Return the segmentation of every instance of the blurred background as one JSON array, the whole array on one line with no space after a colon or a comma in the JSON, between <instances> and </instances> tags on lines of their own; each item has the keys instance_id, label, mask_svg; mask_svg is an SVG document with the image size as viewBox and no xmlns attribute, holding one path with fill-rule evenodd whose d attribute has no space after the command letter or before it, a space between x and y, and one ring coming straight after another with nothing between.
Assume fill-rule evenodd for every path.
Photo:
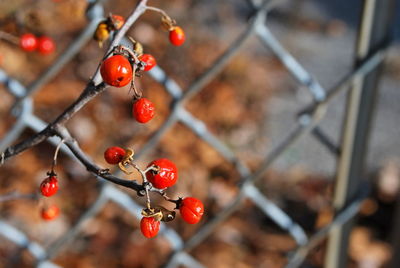
<instances>
[{"instance_id":1,"label":"blurred background","mask_svg":"<svg viewBox=\"0 0 400 268\"><path fill-rule=\"evenodd\" d=\"M276 57L253 35L219 74L185 105L188 111L206 124L209 130L235 152L236 156L254 171L274 145L292 128L299 111L313 101L307 89L299 85ZM400 166L399 81L400 77L399 28L394 26L396 40L389 50L376 101L376 112L372 123L366 169L372 187L370 195L363 204L349 239L349 267L387 267L393 253L391 241L395 229L394 218L399 186ZM160 67L184 90L220 56L245 29L253 10L247 1L178 0L172 1L151 0L149 4L163 9L185 29L187 41L182 47L172 47L168 41L168 33L161 28L159 14L148 12L137 21L128 34L143 44L145 52L154 55ZM332 88L341 78L351 71L354 63L354 48L362 1L297 0L282 3L269 13L267 25L278 40L326 89ZM260 191L282 209L310 234L329 223L333 218L332 197L337 159L309 134L292 146L269 169L257 184ZM155 148L140 157L136 162L144 168L152 159L164 157L173 160L179 169L179 182L167 192L172 196L195 196L205 202L206 215L199 225L189 226L179 219L167 224L186 240L213 217L237 195L240 175L218 152L179 122L165 134ZM61 267L158 267L167 260L172 248L163 236L148 240L140 234L138 219L117 205L109 201L100 212L84 223L78 234L52 260ZM110 88L86 106L68 122L67 126L82 148L100 166L110 168L103 159L103 151L110 146L121 146L140 150L170 115L171 96L146 73L135 82L145 95L155 103L157 115L150 123L143 125L135 122L131 115L131 96L128 88ZM0 1L0 30L18 36L27 32L51 36L57 43L57 53L47 56L26 52L4 40L0 40L0 68L26 86L35 80L80 33L87 23L85 13L88 3L83 0ZM191 251L191 255L206 267L284 267L289 252L295 249L296 242L251 202L246 201L239 210L218 226L206 240ZM60 192L52 199L61 207L62 215L52 222L44 222L39 215L41 200L19 199L0 203L0 219L25 233L27 237L46 248L69 230L99 195L99 182L78 163L61 152L56 170L59 177ZM105 51L92 39L56 76L33 96L34 114L49 123L76 99L97 67ZM45 142L5 162L0 169L0 196L15 191L25 194L34 193L50 168L55 146ZM333 100L320 126L335 144L340 144L346 97L344 92ZM0 235L0 267L33 267L35 261L26 249ZM10 112L14 99L4 84L0 86L0 137L4 137L16 121ZM138 1L114 0L104 2L105 14L112 13L127 17ZM323 267L326 245L324 241L311 251L302 267ZM120 188L140 204L145 204L134 192ZM26 130L17 141L33 135L34 131ZM397 15L395 25L400 21Z\"/></svg>"}]
</instances>

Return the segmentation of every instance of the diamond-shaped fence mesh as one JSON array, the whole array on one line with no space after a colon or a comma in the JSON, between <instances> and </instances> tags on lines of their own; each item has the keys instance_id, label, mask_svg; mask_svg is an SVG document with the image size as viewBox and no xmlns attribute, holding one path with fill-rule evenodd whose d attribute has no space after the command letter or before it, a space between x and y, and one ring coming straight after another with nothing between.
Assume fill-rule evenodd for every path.
<instances>
[{"instance_id":1,"label":"diamond-shaped fence mesh","mask_svg":"<svg viewBox=\"0 0 400 268\"><path fill-rule=\"evenodd\" d=\"M204 267L201 263L190 255L190 250L198 246L223 221L239 209L244 200L249 200L274 222L291 236L297 244L297 249L288 256L287 267L298 267L312 248L329 235L332 229L342 226L355 216L366 193L362 187L356 190L356 194L351 196L352 200L340 208L331 223L310 236L284 211L260 191L255 184L275 160L279 158L288 148L304 136L310 134L323 144L334 155L341 158L345 149L332 142L317 125L323 120L327 105L338 93L352 89L352 85L364 77L379 66L384 58L386 48L385 43L360 57L356 67L333 87L327 90L293 57L270 31L268 25L268 13L279 5L281 1L255 1L248 1L255 11L248 21L246 28L226 50L217 58L213 64L184 90L158 66L149 72L151 77L162 85L172 98L172 102L170 115L137 154L137 157L154 148L166 132L176 124L181 123L208 144L236 169L240 177L237 194L233 200L214 217L200 227L194 235L187 240L183 240L178 232L163 224L160 232L170 244L173 252L164 267L175 267L181 265L189 267ZM307 88L313 99L313 104L301 110L289 133L283 134L281 140L275 144L255 171L251 172L249 167L219 138L210 131L205 123L197 118L185 108L185 103L199 92L218 75L236 54L240 52L242 47L251 36L257 36L267 50L272 52L299 84ZM87 26L76 39L44 74L29 86L23 85L0 70L0 80L21 105L12 110L17 120L0 142L1 153L16 140L24 130L28 128L36 132L43 130L47 124L36 115L31 95L57 74L65 64L77 54L91 37L99 21L103 20L103 11L100 1L89 9L88 14L90 20ZM60 267L51 261L71 241L78 237L84 223L99 213L107 203L113 202L140 220L141 206L128 195L111 184L103 181L96 200L80 217L68 231L46 248L33 241L25 234L4 219L0 219L0 235L22 248L27 249L36 261L38 267ZM74 159L74 153L64 144L60 149ZM56 146L59 142L60 138L52 137L47 140ZM362 18L362 24L373 24L371 18Z\"/></svg>"}]
</instances>

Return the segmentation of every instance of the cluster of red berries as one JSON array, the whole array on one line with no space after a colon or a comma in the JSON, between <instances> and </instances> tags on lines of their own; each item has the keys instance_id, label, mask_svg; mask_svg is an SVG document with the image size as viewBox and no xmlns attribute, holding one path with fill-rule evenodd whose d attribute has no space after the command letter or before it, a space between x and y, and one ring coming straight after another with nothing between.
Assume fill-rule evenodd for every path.
<instances>
[{"instance_id":1,"label":"cluster of red berries","mask_svg":"<svg viewBox=\"0 0 400 268\"><path fill-rule=\"evenodd\" d=\"M20 38L20 46L23 50L28 52L32 52L36 50L41 54L45 55L50 54L55 51L56 46L54 40L47 36L36 37L34 34L30 33L25 33L27 34L23 34Z\"/></svg>"},{"instance_id":2,"label":"cluster of red berries","mask_svg":"<svg viewBox=\"0 0 400 268\"><path fill-rule=\"evenodd\" d=\"M146 177L149 182L156 188L161 189L165 189L172 186L177 182L178 176L176 165L171 161L165 158L161 158L153 161L149 163L147 167L157 167L153 169L146 172ZM113 165L119 164L123 162L126 157L126 150L120 147L114 146L108 148L104 153L104 158L107 163Z\"/></svg>"},{"instance_id":3,"label":"cluster of red berries","mask_svg":"<svg viewBox=\"0 0 400 268\"><path fill-rule=\"evenodd\" d=\"M204 207L203 203L199 200L193 197L187 197L183 199L181 197L177 200L175 209L179 209L182 219L186 222L190 224L194 224L198 223L201 219L204 213ZM157 218L152 216L148 217L145 216L141 219L140 224L141 232L145 237L150 238L154 237L158 234L160 226L160 220L157 220Z\"/></svg>"},{"instance_id":4,"label":"cluster of red berries","mask_svg":"<svg viewBox=\"0 0 400 268\"><path fill-rule=\"evenodd\" d=\"M100 68L100 72L104 82L115 87L123 87L131 83L131 88L134 88L136 93L138 93L134 87L134 76L140 76L139 72L142 70L145 71L150 71L153 67L157 65L156 59L150 54L143 54L143 48L141 44L135 40L131 40L133 44L133 51L129 48L121 46L115 47L112 52L112 55L103 61ZM151 101L145 98L142 98L141 93L135 94L132 110L132 114L138 123L148 123L155 115L155 106ZM95 34L95 39L101 43L105 40L109 38L110 32L121 28L125 20L120 16L116 15L112 15L107 19L99 24ZM169 31L169 39L172 44L176 46L179 46L183 44L185 40L185 34L181 27L174 25L174 21L168 17L164 17L164 22Z\"/></svg>"},{"instance_id":5,"label":"cluster of red berries","mask_svg":"<svg viewBox=\"0 0 400 268\"><path fill-rule=\"evenodd\" d=\"M204 207L203 203L199 200L193 197L188 197L184 198L180 198L174 201L177 204L175 209L179 209L182 219L186 222L190 224L194 224L198 223L201 219L204 213ZM145 215L140 222L140 228L142 233L145 237L150 238L154 237L158 234L160 226L160 221L163 221L157 219L157 217L152 215L150 216Z\"/></svg>"},{"instance_id":6,"label":"cluster of red berries","mask_svg":"<svg viewBox=\"0 0 400 268\"><path fill-rule=\"evenodd\" d=\"M105 83L115 87L123 87L130 83L133 88L133 80L135 75L137 75L134 65L141 66L144 71L149 71L157 64L155 58L149 54L145 54L137 55L138 53L130 51L128 48L123 47L119 47L114 50L114 55L104 60L100 68L100 72ZM133 117L140 123L146 123L154 117L155 113L155 106L150 100L141 97L141 94L137 94L134 99L132 110Z\"/></svg>"},{"instance_id":7,"label":"cluster of red berries","mask_svg":"<svg viewBox=\"0 0 400 268\"><path fill-rule=\"evenodd\" d=\"M127 49L123 48L115 52L114 55L103 61L100 70L103 80L108 84L115 87L121 87L125 86L129 83L133 83L133 81L135 74L134 63L143 66L143 71L150 71L156 64L156 60L151 54L143 54L137 57L140 62L135 62L134 56L132 56L132 52L126 53ZM134 99L132 110L133 117L140 123L146 123L154 117L155 113L155 106L150 100L141 97L139 93Z\"/></svg>"},{"instance_id":8,"label":"cluster of red berries","mask_svg":"<svg viewBox=\"0 0 400 268\"><path fill-rule=\"evenodd\" d=\"M149 190L153 187L159 189L165 199L175 204L175 209L179 210L183 220L190 224L199 223L204 213L204 207L201 201L193 197L179 198L175 200L168 198L164 191L175 184L178 178L178 173L175 164L169 160L164 158L152 161L143 172L133 162L133 150L116 147L110 147L104 153L104 157L107 163L118 166L124 173L131 174L126 168L130 166L140 171L143 181L143 186L147 199L146 203L147 208L142 211L143 218L140 223L141 230L144 236L149 238L156 236L159 230L161 221L172 221L175 217L175 211L159 206L151 207L149 194ZM123 87L130 83L135 92L134 101L132 111L133 116L139 123L145 123L151 120L155 114L154 104L146 98L142 98L141 94L134 86L134 76L140 76L140 71L149 71L158 64L152 54L144 54L142 45L132 39L133 49L122 46L115 47L110 54L106 56L101 65L100 72L104 82L115 87ZM20 45L22 49L29 52L37 50L42 54L49 54L55 50L55 43L51 38L44 36L38 38L30 32L21 36ZM100 45L110 37L112 31L119 30L125 22L123 17L116 15L111 15L105 20L100 22L93 37ZM56 194L58 190L58 181L57 176L53 169L56 161L58 151L63 140L56 149L52 168L40 185L40 192L45 197L50 197ZM185 34L181 27L176 26L173 20L167 16L162 19L169 32L169 41L176 46L181 46L185 40ZM53 220L59 215L60 211L56 205L52 204L43 208L41 212L42 220Z\"/></svg>"},{"instance_id":9,"label":"cluster of red berries","mask_svg":"<svg viewBox=\"0 0 400 268\"><path fill-rule=\"evenodd\" d=\"M55 171L52 171L48 173L48 177L44 179L40 185L40 191L42 195L46 197L50 197L56 194L58 190L58 182L57 175L53 172ZM41 211L41 215L42 219L47 220L52 220L56 218L59 215L60 211L58 207L54 204L51 204L53 205L43 207Z\"/></svg>"},{"instance_id":10,"label":"cluster of red berries","mask_svg":"<svg viewBox=\"0 0 400 268\"><path fill-rule=\"evenodd\" d=\"M150 203L150 199L147 187L152 187L164 190L172 186L177 182L178 176L177 169L174 163L167 159L163 158L155 160L149 163L145 171L140 170L133 162L133 150L116 147L110 147L104 153L104 157L107 163L114 165L118 165L123 172L130 174L131 172L127 171L126 166L130 165L139 171L142 175L144 188L146 189L147 204L147 208L142 211L143 217L140 222L140 228L143 235L148 238L156 236L159 231L161 221L172 221L175 217L175 212L160 206L151 207ZM143 48L138 42L131 40L133 44L133 51L128 48L120 46L114 49L112 56L104 60L101 66L100 71L104 82L115 87L123 87L130 83L135 90L133 80L137 70L149 71L157 64L155 58L150 54L143 54ZM191 224L199 223L204 212L204 207L201 201L193 197L181 198L177 200L173 200L169 198L163 192L163 197L176 205L175 209L178 209L184 221ZM141 92L135 96L132 112L134 118L141 123L145 123L149 121L154 117L155 111L154 105L150 100L141 97ZM181 27L175 25L175 21L165 14L162 18L162 22L169 33L169 39L171 43L176 46L181 46L185 41L185 34Z\"/></svg>"},{"instance_id":11,"label":"cluster of red berries","mask_svg":"<svg viewBox=\"0 0 400 268\"><path fill-rule=\"evenodd\" d=\"M133 159L133 151L129 149L126 150L120 147L113 146L115 147L109 147L104 153L104 157L107 163L114 165L118 164L121 170L128 174L132 173L127 171L125 166L130 165L142 172L143 176L143 184L145 188L149 185L145 183L150 183L152 187L163 190L174 185L177 181L178 177L178 172L175 164L170 160L163 158L155 160L149 163L145 171L139 170L137 166L131 162ZM163 207L159 206L152 208L148 200L147 208L142 211L143 218L141 219L140 228L143 235L148 238L156 236L159 231L161 221L172 221L175 217L175 211L171 211ZM179 209L182 219L189 224L195 224L200 221L204 213L204 206L201 201L193 197L179 198L175 200L168 198L163 192L163 197L177 206L173 209ZM146 188L146 195L148 195L148 188ZM149 196L147 196L149 201Z\"/></svg>"}]
</instances>

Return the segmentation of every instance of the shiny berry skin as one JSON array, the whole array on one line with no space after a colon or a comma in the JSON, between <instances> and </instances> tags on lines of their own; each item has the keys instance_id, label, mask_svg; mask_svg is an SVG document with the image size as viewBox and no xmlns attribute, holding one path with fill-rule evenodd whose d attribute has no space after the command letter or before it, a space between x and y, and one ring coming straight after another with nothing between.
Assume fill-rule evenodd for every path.
<instances>
[{"instance_id":1,"label":"shiny berry skin","mask_svg":"<svg viewBox=\"0 0 400 268\"><path fill-rule=\"evenodd\" d=\"M153 186L159 189L163 189L172 186L177 182L178 176L177 169L174 163L167 159L163 158L162 159L158 159L151 162L148 166L155 165L158 169L158 171L148 171L146 174L147 179L151 182Z\"/></svg>"},{"instance_id":2,"label":"shiny berry skin","mask_svg":"<svg viewBox=\"0 0 400 268\"><path fill-rule=\"evenodd\" d=\"M40 53L44 55L50 54L54 52L56 47L55 43L52 38L45 36L43 36L38 39L38 48L37 48L39 52Z\"/></svg>"},{"instance_id":3,"label":"shiny berry skin","mask_svg":"<svg viewBox=\"0 0 400 268\"><path fill-rule=\"evenodd\" d=\"M42 219L49 221L54 219L58 217L60 212L59 208L55 205L51 205L51 206L42 209L41 214Z\"/></svg>"},{"instance_id":4,"label":"shiny berry skin","mask_svg":"<svg viewBox=\"0 0 400 268\"><path fill-rule=\"evenodd\" d=\"M132 110L133 117L140 123L146 123L149 121L154 117L155 113L155 107L153 103L149 100L145 98L142 98L134 102Z\"/></svg>"},{"instance_id":5,"label":"shiny berry skin","mask_svg":"<svg viewBox=\"0 0 400 268\"><path fill-rule=\"evenodd\" d=\"M24 50L28 52L31 52L37 49L38 45L38 41L35 35L34 35L30 33L26 33L28 34L23 34L20 38L20 47Z\"/></svg>"},{"instance_id":6,"label":"shiny berry skin","mask_svg":"<svg viewBox=\"0 0 400 268\"><path fill-rule=\"evenodd\" d=\"M191 197L187 197L182 200L179 210L183 219L183 220L190 224L194 224L198 223L201 219L204 213L204 207L203 203L199 200L195 198Z\"/></svg>"},{"instance_id":7,"label":"shiny berry skin","mask_svg":"<svg viewBox=\"0 0 400 268\"><path fill-rule=\"evenodd\" d=\"M152 69L153 67L157 65L156 59L150 54L144 54L140 56L139 59L140 60L146 63L146 66L144 67L144 71L148 71Z\"/></svg>"},{"instance_id":8,"label":"shiny berry skin","mask_svg":"<svg viewBox=\"0 0 400 268\"><path fill-rule=\"evenodd\" d=\"M150 238L154 237L158 234L160 227L160 222L156 220L152 217L143 217L140 222L140 228L142 233L145 237Z\"/></svg>"},{"instance_id":9,"label":"shiny berry skin","mask_svg":"<svg viewBox=\"0 0 400 268\"><path fill-rule=\"evenodd\" d=\"M115 87L122 87L126 85L131 82L132 78L132 67L128 59L121 55L114 55L103 62L101 66L100 71L102 77L105 83Z\"/></svg>"},{"instance_id":10,"label":"shiny berry skin","mask_svg":"<svg viewBox=\"0 0 400 268\"><path fill-rule=\"evenodd\" d=\"M108 164L112 164L113 165L117 164L122 160L126 153L124 149L120 147L115 146L113 147L109 147L104 153L104 158Z\"/></svg>"},{"instance_id":11,"label":"shiny berry skin","mask_svg":"<svg viewBox=\"0 0 400 268\"><path fill-rule=\"evenodd\" d=\"M57 176L51 176L45 179L44 179L40 185L40 190L42 195L48 197L49 197L57 193L58 189L58 181L56 177Z\"/></svg>"},{"instance_id":12,"label":"shiny berry skin","mask_svg":"<svg viewBox=\"0 0 400 268\"><path fill-rule=\"evenodd\" d=\"M182 28L178 26L174 26L172 30L170 30L169 35L169 39L171 43L172 44L176 46L181 46L185 41L185 34Z\"/></svg>"}]
</instances>

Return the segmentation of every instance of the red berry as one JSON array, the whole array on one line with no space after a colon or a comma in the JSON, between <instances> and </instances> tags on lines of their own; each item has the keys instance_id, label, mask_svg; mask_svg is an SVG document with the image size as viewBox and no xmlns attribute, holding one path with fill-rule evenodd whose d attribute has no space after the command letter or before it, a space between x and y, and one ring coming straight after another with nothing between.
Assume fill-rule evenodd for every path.
<instances>
[{"instance_id":1,"label":"red berry","mask_svg":"<svg viewBox=\"0 0 400 268\"><path fill-rule=\"evenodd\" d=\"M157 63L155 58L150 54L144 54L139 57L139 61L140 60L147 64L146 65L144 68L144 71L148 71L152 69Z\"/></svg>"},{"instance_id":2,"label":"red berry","mask_svg":"<svg viewBox=\"0 0 400 268\"><path fill-rule=\"evenodd\" d=\"M55 219L59 215L60 211L58 207L56 205L52 205L50 206L42 209L41 214L42 219L47 220L47 221Z\"/></svg>"},{"instance_id":3,"label":"red berry","mask_svg":"<svg viewBox=\"0 0 400 268\"><path fill-rule=\"evenodd\" d=\"M119 163L122 160L126 153L124 149L120 147L115 146L113 147L109 147L104 153L104 157L107 163L114 165Z\"/></svg>"},{"instance_id":4,"label":"red berry","mask_svg":"<svg viewBox=\"0 0 400 268\"><path fill-rule=\"evenodd\" d=\"M20 45L23 50L30 52L35 51L38 45L38 41L34 34L28 33L23 35L20 38Z\"/></svg>"},{"instance_id":5,"label":"red berry","mask_svg":"<svg viewBox=\"0 0 400 268\"><path fill-rule=\"evenodd\" d=\"M174 163L167 159L158 159L153 161L147 166L151 166L153 165L157 167L159 169L156 171L148 171L146 174L147 179L151 182L153 186L159 189L163 189L174 185L176 182L178 178L177 169Z\"/></svg>"},{"instance_id":6,"label":"red berry","mask_svg":"<svg viewBox=\"0 0 400 268\"><path fill-rule=\"evenodd\" d=\"M138 122L142 123L146 123L152 119L154 117L155 113L155 107L153 103L149 100L145 98L142 98L134 102L132 111L133 115L133 116Z\"/></svg>"},{"instance_id":7,"label":"red berry","mask_svg":"<svg viewBox=\"0 0 400 268\"><path fill-rule=\"evenodd\" d=\"M155 237L158 233L160 226L160 222L156 220L152 217L144 217L141 219L140 226L142 234L146 237L149 238Z\"/></svg>"},{"instance_id":8,"label":"red berry","mask_svg":"<svg viewBox=\"0 0 400 268\"><path fill-rule=\"evenodd\" d=\"M204 207L203 203L199 200L195 198L191 197L188 197L183 199L179 209L183 220L190 224L194 224L198 223L201 219L204 213Z\"/></svg>"},{"instance_id":9,"label":"red berry","mask_svg":"<svg viewBox=\"0 0 400 268\"><path fill-rule=\"evenodd\" d=\"M182 28L178 26L174 26L172 30L170 30L169 35L169 39L172 44L176 46L181 46L185 41L185 34Z\"/></svg>"},{"instance_id":10,"label":"red berry","mask_svg":"<svg viewBox=\"0 0 400 268\"><path fill-rule=\"evenodd\" d=\"M41 184L40 185L40 190L42 195L48 197L49 197L57 193L58 189L58 181L56 177L57 176L52 176L43 180Z\"/></svg>"},{"instance_id":11,"label":"red berry","mask_svg":"<svg viewBox=\"0 0 400 268\"><path fill-rule=\"evenodd\" d=\"M112 17L112 21L114 25L114 27L118 30L122 27L125 22L125 20L122 16L113 14Z\"/></svg>"},{"instance_id":12,"label":"red berry","mask_svg":"<svg viewBox=\"0 0 400 268\"><path fill-rule=\"evenodd\" d=\"M52 38L45 36L43 36L38 39L38 52L44 55L50 54L54 52L56 47L55 43Z\"/></svg>"},{"instance_id":13,"label":"red berry","mask_svg":"<svg viewBox=\"0 0 400 268\"><path fill-rule=\"evenodd\" d=\"M132 79L132 67L128 59L121 55L114 55L103 62L100 69L101 75L104 81L108 84L115 87L122 87L128 84Z\"/></svg>"}]
</instances>

